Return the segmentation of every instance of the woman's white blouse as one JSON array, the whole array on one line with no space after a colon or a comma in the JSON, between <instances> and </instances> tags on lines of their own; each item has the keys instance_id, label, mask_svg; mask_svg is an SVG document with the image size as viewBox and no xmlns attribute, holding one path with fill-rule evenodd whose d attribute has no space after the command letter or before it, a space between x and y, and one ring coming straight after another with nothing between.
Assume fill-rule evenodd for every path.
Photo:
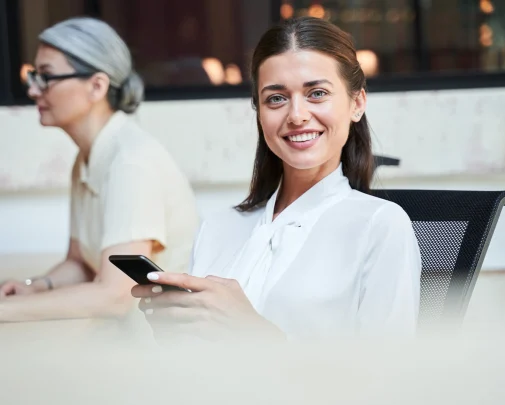
<instances>
[{"instance_id":1,"label":"woman's white blouse","mask_svg":"<svg viewBox=\"0 0 505 405\"><path fill-rule=\"evenodd\" d=\"M193 251L191 274L202 277L210 275L237 279L251 302L258 312L281 329L291 338L300 339L361 334L415 334L419 308L421 261L418 244L409 217L398 205L351 189L341 167L319 182L272 220L277 191L269 200L266 207L247 213L230 210L206 220L201 226Z\"/></svg>"}]
</instances>

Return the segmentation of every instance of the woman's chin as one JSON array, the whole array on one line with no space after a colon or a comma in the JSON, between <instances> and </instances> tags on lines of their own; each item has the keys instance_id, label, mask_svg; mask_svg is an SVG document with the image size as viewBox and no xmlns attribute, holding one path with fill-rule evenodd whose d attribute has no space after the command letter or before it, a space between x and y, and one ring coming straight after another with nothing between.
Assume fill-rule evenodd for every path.
<instances>
[{"instance_id":1,"label":"woman's chin","mask_svg":"<svg viewBox=\"0 0 505 405\"><path fill-rule=\"evenodd\" d=\"M289 162L284 162L289 166L291 170L308 170L315 169L321 166L323 164L322 163L318 161L308 160L293 160Z\"/></svg>"},{"instance_id":2,"label":"woman's chin","mask_svg":"<svg viewBox=\"0 0 505 405\"><path fill-rule=\"evenodd\" d=\"M302 171L315 170L321 172L325 172L329 173L336 169L340 163L340 159L332 158L328 159L320 156L302 156L304 157L299 156L297 157L292 157L289 159L284 160L284 169L295 171Z\"/></svg>"},{"instance_id":3,"label":"woman's chin","mask_svg":"<svg viewBox=\"0 0 505 405\"><path fill-rule=\"evenodd\" d=\"M54 120L42 113L39 118L39 121L40 125L50 127L55 126Z\"/></svg>"}]
</instances>

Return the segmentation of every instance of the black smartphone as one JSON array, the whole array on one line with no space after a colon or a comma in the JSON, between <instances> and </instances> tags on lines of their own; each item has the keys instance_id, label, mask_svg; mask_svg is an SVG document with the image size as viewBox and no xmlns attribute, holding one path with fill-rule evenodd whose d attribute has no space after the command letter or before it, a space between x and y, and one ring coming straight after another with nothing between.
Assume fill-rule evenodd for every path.
<instances>
[{"instance_id":1,"label":"black smartphone","mask_svg":"<svg viewBox=\"0 0 505 405\"><path fill-rule=\"evenodd\" d=\"M142 255L109 255L109 261L140 285L144 285L153 284L153 282L147 278L147 274L154 272L163 272L163 270L148 258ZM164 291L169 290L173 290L188 291L188 290L173 286L162 285Z\"/></svg>"}]
</instances>

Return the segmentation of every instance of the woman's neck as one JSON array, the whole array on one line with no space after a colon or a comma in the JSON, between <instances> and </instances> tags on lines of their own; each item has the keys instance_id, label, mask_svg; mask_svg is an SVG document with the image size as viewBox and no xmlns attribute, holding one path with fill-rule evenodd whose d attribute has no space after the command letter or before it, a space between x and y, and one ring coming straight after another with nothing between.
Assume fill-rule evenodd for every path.
<instances>
[{"instance_id":1,"label":"woman's neck","mask_svg":"<svg viewBox=\"0 0 505 405\"><path fill-rule=\"evenodd\" d=\"M274 212L274 218L316 184L339 167L336 165L323 165L313 169L307 169L303 170L295 169L285 164L281 188L279 191L275 205Z\"/></svg>"},{"instance_id":2,"label":"woman's neck","mask_svg":"<svg viewBox=\"0 0 505 405\"><path fill-rule=\"evenodd\" d=\"M91 114L77 121L62 129L68 134L78 147L86 163L88 163L88 161L92 146L97 136L107 123L113 114L112 110Z\"/></svg>"}]
</instances>

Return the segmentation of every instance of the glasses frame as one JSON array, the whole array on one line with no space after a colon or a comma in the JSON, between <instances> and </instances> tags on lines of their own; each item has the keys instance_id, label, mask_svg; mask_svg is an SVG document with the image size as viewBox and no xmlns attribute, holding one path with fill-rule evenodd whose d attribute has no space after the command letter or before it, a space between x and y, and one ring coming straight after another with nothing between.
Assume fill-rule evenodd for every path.
<instances>
[{"instance_id":1,"label":"glasses frame","mask_svg":"<svg viewBox=\"0 0 505 405\"><path fill-rule=\"evenodd\" d=\"M35 70L31 70L27 72L27 78L26 83L29 87L33 85L37 86L42 92L47 89L50 81L60 81L68 79L77 78L88 78L94 75L94 73L77 73L54 75L44 73L40 73Z\"/></svg>"}]
</instances>

